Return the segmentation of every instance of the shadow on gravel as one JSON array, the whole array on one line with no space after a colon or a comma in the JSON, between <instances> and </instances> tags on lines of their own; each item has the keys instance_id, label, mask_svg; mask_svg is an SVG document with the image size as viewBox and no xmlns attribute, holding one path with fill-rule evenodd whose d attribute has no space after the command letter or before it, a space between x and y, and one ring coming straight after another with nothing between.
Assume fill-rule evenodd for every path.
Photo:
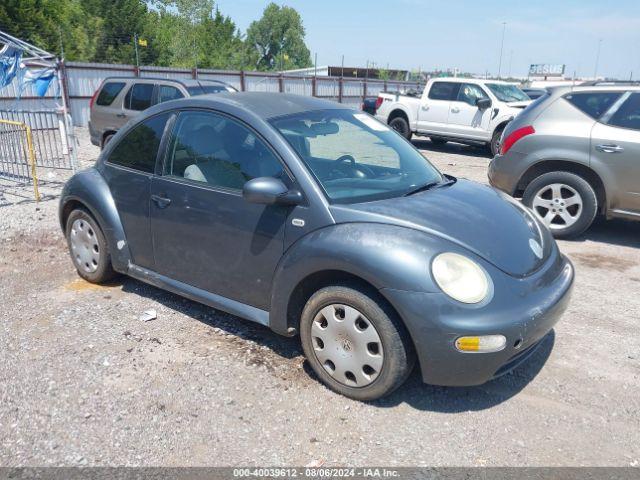
<instances>
[{"instance_id":1,"label":"shadow on gravel","mask_svg":"<svg viewBox=\"0 0 640 480\"><path fill-rule=\"evenodd\" d=\"M529 384L541 370L549 357L555 342L555 333L553 329L542 342L534 354L520 366L511 372L498 378L479 386L469 387L442 387L422 384L419 368L415 368L412 374L405 384L389 396L370 403L370 405L385 408L390 408L405 403L416 409L444 413L458 413L468 411L478 411L493 407L515 396Z\"/></svg>"},{"instance_id":2,"label":"shadow on gravel","mask_svg":"<svg viewBox=\"0 0 640 480\"><path fill-rule=\"evenodd\" d=\"M483 157L491 160L492 157L486 147L480 146L471 146L450 142L443 145L435 145L426 137L415 137L410 141L414 146L420 150L427 151L456 154L474 157Z\"/></svg>"},{"instance_id":3,"label":"shadow on gravel","mask_svg":"<svg viewBox=\"0 0 640 480\"><path fill-rule=\"evenodd\" d=\"M574 239L567 240L570 242L580 242L588 240L622 246L635 247L640 247L640 222L629 221L620 219L616 219L607 221L600 219L595 222L584 234Z\"/></svg>"},{"instance_id":4,"label":"shadow on gravel","mask_svg":"<svg viewBox=\"0 0 640 480\"><path fill-rule=\"evenodd\" d=\"M157 302L168 308L179 312L212 327L218 328L229 334L234 335L245 340L251 340L268 348L281 357L291 359L301 356L303 353L297 337L291 338L278 335L262 325L246 320L155 287L128 277L122 277L122 291L142 296Z\"/></svg>"},{"instance_id":5,"label":"shadow on gravel","mask_svg":"<svg viewBox=\"0 0 640 480\"><path fill-rule=\"evenodd\" d=\"M555 340L555 334L553 330L542 343L535 353L522 365L510 373L480 386L472 387L440 387L427 385L422 382L418 366L413 372L404 385L387 397L368 404L375 407L390 408L405 403L419 410L453 413L490 408L507 400L521 391L542 369L552 351ZM280 336L263 326L217 310L127 277L122 278L122 291L148 298L205 324L222 330L245 340L250 340L267 347L276 354L287 359L293 359L303 355L298 337L290 338ZM304 371L321 386L320 382L306 361L303 365Z\"/></svg>"}]
</instances>

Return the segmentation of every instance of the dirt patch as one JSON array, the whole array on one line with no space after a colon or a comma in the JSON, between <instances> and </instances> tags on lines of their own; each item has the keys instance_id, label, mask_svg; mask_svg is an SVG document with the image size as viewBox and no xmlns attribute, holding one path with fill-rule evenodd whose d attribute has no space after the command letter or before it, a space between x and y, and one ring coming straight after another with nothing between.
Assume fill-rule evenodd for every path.
<instances>
[{"instance_id":1,"label":"dirt patch","mask_svg":"<svg viewBox=\"0 0 640 480\"><path fill-rule=\"evenodd\" d=\"M582 265L591 268L600 268L620 272L624 272L636 265L635 263L627 261L621 258L595 253L574 253L570 257Z\"/></svg>"}]
</instances>

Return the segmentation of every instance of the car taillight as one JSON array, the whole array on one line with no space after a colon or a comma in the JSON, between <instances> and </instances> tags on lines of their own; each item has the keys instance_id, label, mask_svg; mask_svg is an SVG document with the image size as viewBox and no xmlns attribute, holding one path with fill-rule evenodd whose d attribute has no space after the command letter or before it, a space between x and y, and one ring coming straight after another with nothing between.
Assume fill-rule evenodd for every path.
<instances>
[{"instance_id":1,"label":"car taillight","mask_svg":"<svg viewBox=\"0 0 640 480\"><path fill-rule=\"evenodd\" d=\"M505 138L504 138L500 147L500 154L503 155L507 153L515 143L527 135L534 134L535 130L533 126L527 126L517 129L512 132Z\"/></svg>"},{"instance_id":2,"label":"car taillight","mask_svg":"<svg viewBox=\"0 0 640 480\"><path fill-rule=\"evenodd\" d=\"M100 88L98 88L94 93L91 98L90 101L89 105L90 109L92 108L96 98L100 90Z\"/></svg>"},{"instance_id":3,"label":"car taillight","mask_svg":"<svg viewBox=\"0 0 640 480\"><path fill-rule=\"evenodd\" d=\"M375 105L375 110L376 110L380 107L383 102L383 98L382 97L378 97L376 100Z\"/></svg>"}]
</instances>

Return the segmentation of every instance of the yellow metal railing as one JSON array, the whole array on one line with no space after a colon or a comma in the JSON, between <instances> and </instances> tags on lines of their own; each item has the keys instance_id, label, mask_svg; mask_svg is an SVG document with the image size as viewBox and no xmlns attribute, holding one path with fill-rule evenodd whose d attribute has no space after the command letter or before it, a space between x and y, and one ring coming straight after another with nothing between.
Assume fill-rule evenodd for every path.
<instances>
[{"instance_id":1,"label":"yellow metal railing","mask_svg":"<svg viewBox=\"0 0 640 480\"><path fill-rule=\"evenodd\" d=\"M40 195L38 185L38 179L37 174L35 152L34 148L32 131L30 126L22 122L0 119L0 124L8 125L20 128L24 132L26 139L26 162L30 169L31 177L33 185L36 202L40 202ZM23 146L22 144L17 146L19 148L14 148L7 150L12 152L19 151L24 152ZM16 147L16 145L11 146Z\"/></svg>"}]
</instances>

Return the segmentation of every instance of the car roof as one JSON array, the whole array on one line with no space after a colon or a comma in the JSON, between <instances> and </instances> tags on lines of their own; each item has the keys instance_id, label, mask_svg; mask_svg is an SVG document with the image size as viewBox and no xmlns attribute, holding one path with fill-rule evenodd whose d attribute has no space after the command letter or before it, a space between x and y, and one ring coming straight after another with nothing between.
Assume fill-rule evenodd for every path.
<instances>
[{"instance_id":1,"label":"car roof","mask_svg":"<svg viewBox=\"0 0 640 480\"><path fill-rule=\"evenodd\" d=\"M229 86L230 85L220 80L200 79L182 79L155 77L117 76L112 76L105 78L104 82L111 81L133 80L134 81L158 81L174 83L179 83L186 87L198 86L201 84L212 84Z\"/></svg>"},{"instance_id":2,"label":"car roof","mask_svg":"<svg viewBox=\"0 0 640 480\"><path fill-rule=\"evenodd\" d=\"M622 85L577 85L573 86L569 85L570 86L563 86L547 87L547 89L555 95L562 95L571 92L595 92L599 91L606 92L617 92L636 91L640 91L640 86Z\"/></svg>"},{"instance_id":3,"label":"car roof","mask_svg":"<svg viewBox=\"0 0 640 480\"><path fill-rule=\"evenodd\" d=\"M313 97L273 92L223 92L216 94L210 94L170 101L162 104L173 109L194 107L199 108L210 106L215 107L222 104L248 111L266 120L278 117L310 111L337 109L354 109L348 106L334 102Z\"/></svg>"}]
</instances>

